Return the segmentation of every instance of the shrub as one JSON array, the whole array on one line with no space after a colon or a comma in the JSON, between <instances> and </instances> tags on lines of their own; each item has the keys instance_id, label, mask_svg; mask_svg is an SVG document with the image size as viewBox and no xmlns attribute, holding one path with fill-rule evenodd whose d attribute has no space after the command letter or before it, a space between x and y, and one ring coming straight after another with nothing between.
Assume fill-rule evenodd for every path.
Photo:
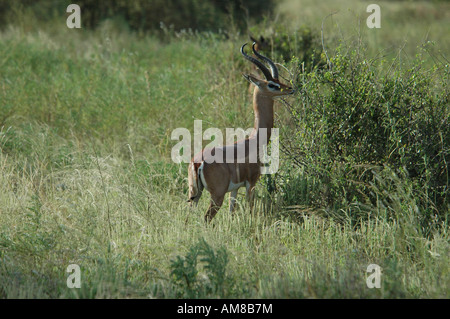
<instances>
[{"instance_id":1,"label":"shrub","mask_svg":"<svg viewBox=\"0 0 450 319\"><path fill-rule=\"evenodd\" d=\"M171 263L171 275L176 286L180 288L179 291L182 295L177 297L197 298L208 296L213 296L226 297L226 293L229 289L231 279L226 274L226 267L228 263L228 254L223 246L216 251L202 238L195 246L191 247L189 251L185 257L177 256ZM202 268L204 276L199 276L199 259L203 266Z\"/></svg>"},{"instance_id":2,"label":"shrub","mask_svg":"<svg viewBox=\"0 0 450 319\"><path fill-rule=\"evenodd\" d=\"M298 68L310 71L317 66L321 67L325 65L325 61L322 56L322 47L319 32L307 26L302 26L293 30L288 29L284 24L277 24L273 25L272 21L267 21L269 26L265 26L264 23L250 28L251 34L258 35L255 37L263 37L267 47L266 51L270 51L270 56L275 60L281 62L283 61L288 62L294 58L298 63Z\"/></svg>"},{"instance_id":3,"label":"shrub","mask_svg":"<svg viewBox=\"0 0 450 319\"><path fill-rule=\"evenodd\" d=\"M427 70L419 53L409 66L396 60L377 62L366 57L363 49L344 50L340 47L330 59L330 67L325 70L315 70L301 74L301 91L293 105L286 104L291 115L284 130L284 153L296 170L285 170L284 176L277 179L287 205L302 204L324 207L335 212L345 207L352 208L357 212L353 217L358 218L367 213L367 205L374 207L380 204L380 196L386 197L389 193L375 192L371 187L383 166L391 169L412 187L412 195L417 198L418 214L422 215L423 227L437 216L444 220L448 212L448 189L449 185L448 158L450 150L449 114L449 67L445 64L438 64ZM314 191L305 204L304 192L291 185L296 184L304 186L308 175L310 189ZM395 191L396 187L388 187L390 193ZM389 199L384 203L389 205Z\"/></svg>"},{"instance_id":4,"label":"shrub","mask_svg":"<svg viewBox=\"0 0 450 319\"><path fill-rule=\"evenodd\" d=\"M227 1L211 0L207 1L195 0L153 0L149 1L143 0L130 1L122 0L97 1L92 0L80 0L76 2L81 7L82 23L83 28L96 28L104 19L122 17L132 30L145 31L158 31L163 24L176 30L189 29L204 31L217 31L221 29L227 29L230 23L242 30L246 28L248 19L258 20L273 9L274 5L272 0L251 0L243 1L239 0ZM72 1L63 1L57 2L50 0L44 0L34 1L24 0L11 3L10 1L0 0L0 8L3 16L8 18L8 13L29 10L41 19L47 19L66 14L65 10Z\"/></svg>"}]
</instances>

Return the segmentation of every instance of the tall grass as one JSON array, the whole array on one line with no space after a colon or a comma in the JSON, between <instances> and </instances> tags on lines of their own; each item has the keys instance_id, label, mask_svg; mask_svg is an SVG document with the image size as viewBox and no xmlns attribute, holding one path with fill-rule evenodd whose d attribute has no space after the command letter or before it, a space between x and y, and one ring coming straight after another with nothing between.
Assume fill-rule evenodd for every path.
<instances>
[{"instance_id":1,"label":"tall grass","mask_svg":"<svg viewBox=\"0 0 450 319\"><path fill-rule=\"evenodd\" d=\"M251 127L253 123L247 84L240 74L251 70L238 53L238 47L248 39L238 34L228 38L218 34L188 32L172 33L170 41L162 43L156 38L119 31L107 21L95 31L40 28L29 32L25 21L0 33L0 255L0 297L5 298L266 298L448 298L450 285L448 269L449 247L448 218L439 219L427 236L417 231L416 208L419 202L406 178L388 169L379 171L372 184L373 194L395 194L373 206L368 215L358 215L356 206L338 207L335 211L315 205L322 180L295 170L287 159L282 160L281 175L288 176L283 187L271 193L264 178L258 185L256 211L248 214L243 194L238 197L238 209L233 216L221 209L210 228L204 225L202 216L208 205L208 194L201 200L198 209L190 210L186 204L187 182L186 165L172 163L170 131L183 126L193 131L193 119L203 119L203 127ZM382 266L382 285L379 290L366 287L367 266L374 263ZM72 263L81 267L81 289L68 289L66 269ZM283 121L289 116L288 110L277 104L277 117Z\"/></svg>"},{"instance_id":2,"label":"tall grass","mask_svg":"<svg viewBox=\"0 0 450 319\"><path fill-rule=\"evenodd\" d=\"M399 51L405 53L404 59L414 58L418 46L429 41L435 43L436 47L432 48L434 54L442 53L446 54L450 49L450 42L445 38L448 31L449 9L449 3L445 1L377 1L376 4L380 5L381 28L368 30L366 26L366 20L372 12L366 12L367 6L375 2L354 0L335 1L331 0L318 1L306 0L302 1L288 0L279 3L278 9L282 17L288 20L290 27L295 29L305 25L323 31L325 43L329 45L336 39L350 45L352 40L361 38L368 49L370 56L385 55L391 58L396 56Z\"/></svg>"}]
</instances>

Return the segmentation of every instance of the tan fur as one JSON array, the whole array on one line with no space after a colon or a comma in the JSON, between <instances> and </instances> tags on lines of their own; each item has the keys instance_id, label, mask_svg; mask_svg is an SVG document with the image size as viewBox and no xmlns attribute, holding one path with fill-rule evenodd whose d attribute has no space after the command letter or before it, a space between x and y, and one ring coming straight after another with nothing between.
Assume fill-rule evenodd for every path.
<instances>
[{"instance_id":1,"label":"tan fur","mask_svg":"<svg viewBox=\"0 0 450 319\"><path fill-rule=\"evenodd\" d=\"M248 138L231 145L220 146L209 149L205 149L200 153L195 155L190 164L189 169L189 194L190 202L196 204L200 198L203 187L209 191L211 195L211 200L210 205L205 215L205 221L210 222L217 213L223 202L226 193L231 191L230 202L230 212L234 210L237 189L245 185L246 189L246 196L250 203L250 210L252 210L254 188L260 176L260 162L257 154L257 163L251 163L250 159L251 155L255 156L251 151L251 145L259 139L260 129L267 129L267 137L266 141L269 141L271 131L274 121L274 117L273 106L274 102L273 97L292 94L295 90L279 82L278 79L263 80L251 75L244 75L247 80L255 86L253 94L253 108L255 116L254 129ZM238 147L244 147L245 151L245 158L243 163L238 162ZM233 150L234 152L233 161L226 163L227 153ZM201 167L206 186L199 182L199 168ZM274 83L278 85L278 90L274 91L269 88L269 85L274 85ZM212 157L217 159L218 156L223 159L222 163L212 161ZM261 146L258 142L257 147L258 155Z\"/></svg>"}]
</instances>

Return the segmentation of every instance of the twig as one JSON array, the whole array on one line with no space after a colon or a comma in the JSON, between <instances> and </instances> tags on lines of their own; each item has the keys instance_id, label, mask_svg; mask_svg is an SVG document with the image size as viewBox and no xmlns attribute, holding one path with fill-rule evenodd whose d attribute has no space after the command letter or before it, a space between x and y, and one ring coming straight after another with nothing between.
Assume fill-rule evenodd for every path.
<instances>
[{"instance_id":1,"label":"twig","mask_svg":"<svg viewBox=\"0 0 450 319\"><path fill-rule=\"evenodd\" d=\"M332 66L326 50L325 47L324 43L323 28L324 22L328 17L333 15L337 13L338 13L338 11L334 11L336 12L331 13L325 17L322 21L321 30L321 37L322 47L327 59L327 63L331 72L332 69Z\"/></svg>"}]
</instances>

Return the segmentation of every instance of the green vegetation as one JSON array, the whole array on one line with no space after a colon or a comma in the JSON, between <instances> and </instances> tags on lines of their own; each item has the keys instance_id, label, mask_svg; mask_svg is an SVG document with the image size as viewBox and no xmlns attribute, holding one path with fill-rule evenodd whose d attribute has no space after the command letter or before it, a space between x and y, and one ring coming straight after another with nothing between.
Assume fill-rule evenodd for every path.
<instances>
[{"instance_id":1,"label":"green vegetation","mask_svg":"<svg viewBox=\"0 0 450 319\"><path fill-rule=\"evenodd\" d=\"M83 28L96 28L106 19L112 19L123 28L143 33L157 34L163 25L175 31L183 29L190 29L196 31L210 31L229 30L230 26L244 31L249 21L257 21L272 11L274 7L274 0L229 0L225 1L219 0L136 0L132 1L118 0L97 1L93 0L80 0L76 1L83 13ZM25 13L41 20L57 20L66 9L74 1L66 0L19 0L15 1L5 0L0 0L0 26L15 21L15 13L21 14Z\"/></svg>"},{"instance_id":2,"label":"green vegetation","mask_svg":"<svg viewBox=\"0 0 450 319\"><path fill-rule=\"evenodd\" d=\"M58 17L57 10L44 22L25 0L9 17L0 34L0 298L416 298L448 298L450 284L449 265L449 155L450 151L448 33L448 4L444 2L382 2L382 29L374 30L364 28L365 4L358 1L340 2L341 12L325 19L322 51L321 22L334 8L324 8L322 2L303 1L305 10L296 9L296 1L284 1L275 9L280 13L248 27L253 34L265 36L270 45L266 53L282 63L292 74L280 67L281 75L298 88L298 94L276 104L276 126L280 128L281 156L278 174L262 178L258 185L255 213L249 215L243 192L238 196L239 207L232 217L224 205L210 227L205 225L202 218L210 200L206 192L196 210L187 208L187 165L171 162L171 131L182 126L193 132L194 119L203 119L203 128L250 127L254 124L247 83L240 73L255 71L239 54L239 47L249 39L235 25L216 33L166 27L146 33L133 27L132 22L114 17L96 22L96 28L68 29L65 25L66 13ZM376 263L382 267L381 289L366 287L367 265ZM69 289L66 284L68 265L77 263L81 269L81 289ZM226 14L220 19L229 19L234 15ZM420 23L411 23L420 14ZM296 11L300 18L291 18Z\"/></svg>"}]
</instances>

